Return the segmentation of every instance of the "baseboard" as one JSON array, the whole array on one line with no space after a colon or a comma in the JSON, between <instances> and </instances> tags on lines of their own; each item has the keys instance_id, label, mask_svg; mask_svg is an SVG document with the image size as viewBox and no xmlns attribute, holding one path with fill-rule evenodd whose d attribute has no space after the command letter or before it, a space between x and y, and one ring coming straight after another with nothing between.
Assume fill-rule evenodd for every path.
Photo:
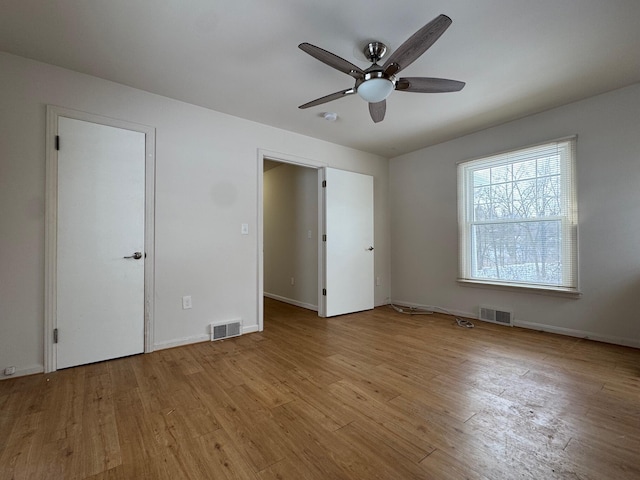
<instances>
[{"instance_id":1,"label":"baseboard","mask_svg":"<svg viewBox=\"0 0 640 480\"><path fill-rule=\"evenodd\" d=\"M252 325L250 326L243 326L243 334L258 332L259 330L259 329L258 325Z\"/></svg>"},{"instance_id":2,"label":"baseboard","mask_svg":"<svg viewBox=\"0 0 640 480\"><path fill-rule=\"evenodd\" d=\"M629 347L640 348L640 340L636 340L600 334L593 332L571 329L532 322L520 321L514 320L514 326L540 331L557 334L580 338Z\"/></svg>"},{"instance_id":3,"label":"baseboard","mask_svg":"<svg viewBox=\"0 0 640 480\"><path fill-rule=\"evenodd\" d=\"M154 343L154 351L176 347L190 344L202 342L210 340L210 335L206 334L199 335L181 338L168 341L164 342Z\"/></svg>"},{"instance_id":4,"label":"baseboard","mask_svg":"<svg viewBox=\"0 0 640 480\"><path fill-rule=\"evenodd\" d=\"M264 292L264 296L266 297L296 306L314 311L318 311L318 306L302 302L292 299L273 294Z\"/></svg>"},{"instance_id":5,"label":"baseboard","mask_svg":"<svg viewBox=\"0 0 640 480\"><path fill-rule=\"evenodd\" d=\"M37 365L33 366L19 369L17 368L15 373L6 377L1 370L0 372L0 381L18 377L30 375L44 373L44 365Z\"/></svg>"},{"instance_id":6,"label":"baseboard","mask_svg":"<svg viewBox=\"0 0 640 480\"><path fill-rule=\"evenodd\" d=\"M154 351L166 349L186 345L208 341L210 341L210 335L206 334L202 334L200 335L192 336L158 343L154 344ZM250 326L243 326L242 330L242 334L258 332L259 330L257 325L252 325Z\"/></svg>"},{"instance_id":7,"label":"baseboard","mask_svg":"<svg viewBox=\"0 0 640 480\"><path fill-rule=\"evenodd\" d=\"M512 326L523 328L574 337L586 339L635 348L640 348L640 340L636 340L600 334L593 332L554 326L550 325L524 321L519 321L515 318ZM473 313L447 309L450 314L458 316L477 320L478 313ZM430 309L429 306L398 300L391 303L403 306L422 308ZM441 311L435 310L439 313L446 313Z\"/></svg>"}]
</instances>

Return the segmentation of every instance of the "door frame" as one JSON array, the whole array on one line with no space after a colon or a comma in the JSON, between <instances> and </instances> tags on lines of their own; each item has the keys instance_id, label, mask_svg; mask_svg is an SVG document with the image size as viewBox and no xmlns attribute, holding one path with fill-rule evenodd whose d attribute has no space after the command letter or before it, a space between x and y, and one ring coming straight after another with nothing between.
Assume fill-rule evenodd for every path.
<instances>
[{"instance_id":1,"label":"door frame","mask_svg":"<svg viewBox=\"0 0 640 480\"><path fill-rule=\"evenodd\" d=\"M324 266L324 260L325 254L322 239L322 233L324 233L324 208L322 184L324 177L324 168L329 167L327 163L317 161L294 155L271 151L259 148L257 154L258 183L257 188L257 234L258 238L257 253L257 294L258 330L263 332L264 326L264 220L264 201L263 197L264 179L264 160L267 159L317 170L318 174L318 279L318 316L325 317L325 304L322 289L325 283Z\"/></svg>"},{"instance_id":2,"label":"door frame","mask_svg":"<svg viewBox=\"0 0 640 480\"><path fill-rule=\"evenodd\" d=\"M154 244L155 166L155 127L135 123L56 106L47 105L46 112L46 176L45 199L45 275L44 330L44 372L48 373L57 370L57 351L54 344L54 330L57 326L57 224L58 202L58 156L55 139L58 133L58 118L63 117L139 132L145 134L145 223L144 232L145 236L144 285L144 353L153 352L154 324L154 271L155 259Z\"/></svg>"}]
</instances>

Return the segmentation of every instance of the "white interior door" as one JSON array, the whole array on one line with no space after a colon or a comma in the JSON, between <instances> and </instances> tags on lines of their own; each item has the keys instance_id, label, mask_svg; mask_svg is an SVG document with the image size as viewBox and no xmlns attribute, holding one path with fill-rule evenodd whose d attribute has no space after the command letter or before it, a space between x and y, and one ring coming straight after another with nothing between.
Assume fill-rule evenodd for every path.
<instances>
[{"instance_id":1,"label":"white interior door","mask_svg":"<svg viewBox=\"0 0 640 480\"><path fill-rule=\"evenodd\" d=\"M372 176L334 169L325 168L326 187L322 189L324 193L324 228L326 235L324 258L324 270L326 295L324 295L325 316L332 316L371 309L374 307L374 256L373 245L374 233L373 180Z\"/></svg>"},{"instance_id":2,"label":"white interior door","mask_svg":"<svg viewBox=\"0 0 640 480\"><path fill-rule=\"evenodd\" d=\"M57 369L144 352L144 329L145 133L70 118L58 117L59 148L58 158L57 254L56 285ZM139 251L141 258L124 258L133 256Z\"/></svg>"}]
</instances>

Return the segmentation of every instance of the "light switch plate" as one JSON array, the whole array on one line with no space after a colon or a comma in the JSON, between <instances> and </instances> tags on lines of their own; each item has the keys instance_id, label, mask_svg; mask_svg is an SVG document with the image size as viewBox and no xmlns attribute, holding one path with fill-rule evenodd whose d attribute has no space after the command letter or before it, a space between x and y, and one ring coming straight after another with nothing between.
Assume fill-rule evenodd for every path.
<instances>
[{"instance_id":1,"label":"light switch plate","mask_svg":"<svg viewBox=\"0 0 640 480\"><path fill-rule=\"evenodd\" d=\"M241 225L241 234L244 235L248 235L249 233L249 228L248 224L244 223L242 224Z\"/></svg>"},{"instance_id":2,"label":"light switch plate","mask_svg":"<svg viewBox=\"0 0 640 480\"><path fill-rule=\"evenodd\" d=\"M187 309L191 309L192 307L192 297L190 296L183 296L182 299L182 308L186 310Z\"/></svg>"}]
</instances>

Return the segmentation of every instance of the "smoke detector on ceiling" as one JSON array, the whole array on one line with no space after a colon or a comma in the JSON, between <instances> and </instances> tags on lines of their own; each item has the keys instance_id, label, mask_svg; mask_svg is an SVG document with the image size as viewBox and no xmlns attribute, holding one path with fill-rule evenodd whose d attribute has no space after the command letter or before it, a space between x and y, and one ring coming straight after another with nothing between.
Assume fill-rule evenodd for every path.
<instances>
[{"instance_id":1,"label":"smoke detector on ceiling","mask_svg":"<svg viewBox=\"0 0 640 480\"><path fill-rule=\"evenodd\" d=\"M327 121L331 122L335 122L338 118L338 117L337 113L333 112L327 112L323 113L323 118Z\"/></svg>"}]
</instances>

